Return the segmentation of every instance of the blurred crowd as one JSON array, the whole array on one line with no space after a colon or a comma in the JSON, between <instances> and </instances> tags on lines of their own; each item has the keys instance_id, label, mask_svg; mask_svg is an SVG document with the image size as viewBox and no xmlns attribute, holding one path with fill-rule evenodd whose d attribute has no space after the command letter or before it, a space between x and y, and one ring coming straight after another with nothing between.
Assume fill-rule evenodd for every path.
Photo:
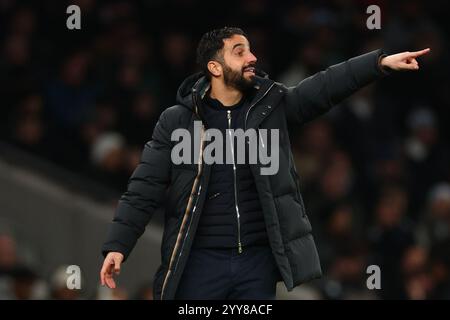
<instances>
[{"instance_id":1,"label":"blurred crowd","mask_svg":"<svg viewBox=\"0 0 450 320\"><path fill-rule=\"evenodd\" d=\"M71 281L70 276L72 273L67 265L61 265L48 275L40 272L32 258L23 253L27 251L24 245L20 246L11 234L4 232L0 234L0 300L37 300L51 299L60 300L93 299L100 300L122 300L126 299L145 300L153 300L152 283L145 283L132 294L123 288L109 289L99 285L93 294L88 293L83 288L84 285L82 276L79 281L77 280ZM78 289L71 288L71 284L77 283L80 285Z\"/></svg>"},{"instance_id":2,"label":"blurred crowd","mask_svg":"<svg viewBox=\"0 0 450 320\"><path fill-rule=\"evenodd\" d=\"M445 41L449 36L447 1L368 1L346 0L320 1L279 1L261 0L229 1L214 5L210 2L189 0L147 1L110 1L88 0L70 1L81 8L81 30L66 30L65 1L30 1L0 0L0 92L2 99L2 115L0 119L0 138L79 174L94 179L119 191L125 191L128 178L138 163L143 146L149 140L160 112L175 103L175 93L182 80L195 71L195 47L201 35L210 29L226 25L242 27L247 33L260 67L276 80L290 86L332 64L380 47L388 53L432 48L431 54L421 59L419 72L395 74L364 88L323 117L293 131L292 142L306 205L317 241L325 275L323 279L308 285L314 297L329 299L450 299L450 108L450 53ZM77 298L77 293L65 291L60 270L47 280L32 270L18 263L13 237L4 235L0 239L0 295L18 298L43 297L58 298ZM368 30L366 8L371 4L380 5L382 17L381 30ZM381 290L367 290L368 265L379 265L381 272ZM136 296L149 297L151 286L144 285ZM128 292L117 290L114 297L133 298ZM98 291L99 297L111 297L109 292Z\"/></svg>"}]
</instances>

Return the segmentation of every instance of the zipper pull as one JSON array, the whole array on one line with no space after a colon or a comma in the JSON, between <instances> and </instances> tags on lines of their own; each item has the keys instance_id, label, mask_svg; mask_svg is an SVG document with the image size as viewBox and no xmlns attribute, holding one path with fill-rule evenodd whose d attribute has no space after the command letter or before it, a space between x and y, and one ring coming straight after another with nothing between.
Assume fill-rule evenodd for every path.
<instances>
[{"instance_id":1,"label":"zipper pull","mask_svg":"<svg viewBox=\"0 0 450 320\"><path fill-rule=\"evenodd\" d=\"M231 128L231 110L227 110L228 127Z\"/></svg>"},{"instance_id":2,"label":"zipper pull","mask_svg":"<svg viewBox=\"0 0 450 320\"><path fill-rule=\"evenodd\" d=\"M238 245L238 251L240 255L242 252L243 251L241 242L239 242Z\"/></svg>"},{"instance_id":3,"label":"zipper pull","mask_svg":"<svg viewBox=\"0 0 450 320\"><path fill-rule=\"evenodd\" d=\"M220 195L220 192L216 193L209 197L209 201L211 199L213 199Z\"/></svg>"},{"instance_id":4,"label":"zipper pull","mask_svg":"<svg viewBox=\"0 0 450 320\"><path fill-rule=\"evenodd\" d=\"M260 139L261 143L263 149L265 149L265 145L261 135L259 131L258 130L258 135Z\"/></svg>"}]
</instances>

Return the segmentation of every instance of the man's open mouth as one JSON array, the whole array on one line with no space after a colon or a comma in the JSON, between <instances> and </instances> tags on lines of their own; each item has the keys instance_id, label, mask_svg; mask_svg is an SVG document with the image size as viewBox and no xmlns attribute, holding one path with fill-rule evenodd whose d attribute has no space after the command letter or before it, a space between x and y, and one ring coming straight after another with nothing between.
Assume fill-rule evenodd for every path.
<instances>
[{"instance_id":1,"label":"man's open mouth","mask_svg":"<svg viewBox=\"0 0 450 320\"><path fill-rule=\"evenodd\" d=\"M244 73L247 72L249 72L255 74L255 67L247 67L243 69Z\"/></svg>"}]
</instances>

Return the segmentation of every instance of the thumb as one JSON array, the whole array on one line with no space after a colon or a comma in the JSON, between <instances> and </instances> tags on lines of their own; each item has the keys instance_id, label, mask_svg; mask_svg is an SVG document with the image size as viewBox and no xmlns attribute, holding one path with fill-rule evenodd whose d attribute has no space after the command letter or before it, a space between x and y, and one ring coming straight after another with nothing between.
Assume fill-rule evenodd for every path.
<instances>
[{"instance_id":1,"label":"thumb","mask_svg":"<svg viewBox=\"0 0 450 320\"><path fill-rule=\"evenodd\" d=\"M114 267L114 271L116 274L120 274L121 262L121 260L119 256L114 256L113 259Z\"/></svg>"}]
</instances>

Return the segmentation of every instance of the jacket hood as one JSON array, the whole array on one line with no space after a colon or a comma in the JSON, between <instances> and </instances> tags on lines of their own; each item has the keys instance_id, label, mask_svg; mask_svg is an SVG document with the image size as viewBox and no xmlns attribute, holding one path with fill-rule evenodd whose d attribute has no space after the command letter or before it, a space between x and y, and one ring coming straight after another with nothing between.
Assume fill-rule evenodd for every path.
<instances>
[{"instance_id":1,"label":"jacket hood","mask_svg":"<svg viewBox=\"0 0 450 320\"><path fill-rule=\"evenodd\" d=\"M192 94L196 91L200 92L201 91L206 92L210 85L208 81L203 72L198 72L187 77L181 84L178 89L176 97L176 102L182 105L191 109L193 108L193 103Z\"/></svg>"},{"instance_id":2,"label":"jacket hood","mask_svg":"<svg viewBox=\"0 0 450 320\"><path fill-rule=\"evenodd\" d=\"M194 74L193 74L186 78L179 87L177 93L176 98L176 102L192 110L194 109L193 97L191 96L197 92L202 99L204 95L210 87L210 82L205 76L204 72L199 72ZM264 82L270 81L267 74L263 71L255 68L256 78L255 88L258 89L262 86Z\"/></svg>"}]
</instances>

